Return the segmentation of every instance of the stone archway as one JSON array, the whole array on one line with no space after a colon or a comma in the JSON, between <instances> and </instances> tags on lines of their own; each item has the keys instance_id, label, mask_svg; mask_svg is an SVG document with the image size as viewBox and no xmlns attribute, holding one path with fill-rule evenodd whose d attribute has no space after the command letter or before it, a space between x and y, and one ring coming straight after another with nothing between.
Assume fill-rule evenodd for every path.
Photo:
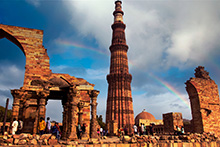
<instances>
[{"instance_id":1,"label":"stone archway","mask_svg":"<svg viewBox=\"0 0 220 147\"><path fill-rule=\"evenodd\" d=\"M192 121L194 132L198 133L209 132L215 133L215 134L219 136L220 134L220 125L219 127L220 121L219 117L220 115L220 105L218 87L216 83L211 79L208 72L204 70L204 67L200 66L198 66L195 70L195 78L191 78L185 83L186 85L186 89L188 93L191 105L192 115Z\"/></svg>"},{"instance_id":2,"label":"stone archway","mask_svg":"<svg viewBox=\"0 0 220 147\"><path fill-rule=\"evenodd\" d=\"M63 116L63 130L64 128L63 137L64 139L73 140L77 139L76 132L76 127L78 123L82 124L83 123L87 124L86 132L85 137L89 137L90 134L92 138L97 137L96 126L96 111L98 91L94 90L94 85L81 78L77 78L73 76L66 74L53 73L50 69L49 58L47 54L47 51L42 44L43 42L43 31L41 30L25 28L21 27L4 25L0 24L0 39L5 37L14 43L22 50L26 57L25 74L23 86L19 89L14 89L10 91L14 99L13 103L12 118L19 118L23 120L24 124L23 132L29 132L35 134L38 132L38 128L39 118L41 117L45 118L45 116L47 100L55 97L61 101L64 109ZM90 115L92 119L90 121Z\"/></svg>"}]
</instances>

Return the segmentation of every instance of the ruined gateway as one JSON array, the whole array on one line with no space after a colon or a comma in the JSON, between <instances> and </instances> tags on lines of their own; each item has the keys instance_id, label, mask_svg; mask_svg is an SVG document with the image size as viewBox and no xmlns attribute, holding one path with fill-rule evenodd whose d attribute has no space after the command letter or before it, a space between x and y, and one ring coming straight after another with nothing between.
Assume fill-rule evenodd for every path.
<instances>
[{"instance_id":1,"label":"ruined gateway","mask_svg":"<svg viewBox=\"0 0 220 147\"><path fill-rule=\"evenodd\" d=\"M76 127L78 123L82 125L84 123L87 125L86 130L86 137L97 138L96 127L96 117L97 97L100 91L94 90L94 85L90 83L83 79L74 77L67 74L52 73L50 69L49 58L46 50L42 44L43 42L43 30L32 29L14 26L0 24L0 39L6 38L15 44L21 49L24 54L26 58L25 73L23 86L19 89L10 90L14 98L13 102L12 119L14 118L18 119L19 118L24 121L24 125L23 132L31 133L36 134L37 132L39 118L41 117L45 118L46 106L49 99L61 100L62 102L64 112L63 113L63 131L62 138L65 139L73 140L77 138L76 133ZM91 112L89 111L91 106Z\"/></svg>"}]
</instances>

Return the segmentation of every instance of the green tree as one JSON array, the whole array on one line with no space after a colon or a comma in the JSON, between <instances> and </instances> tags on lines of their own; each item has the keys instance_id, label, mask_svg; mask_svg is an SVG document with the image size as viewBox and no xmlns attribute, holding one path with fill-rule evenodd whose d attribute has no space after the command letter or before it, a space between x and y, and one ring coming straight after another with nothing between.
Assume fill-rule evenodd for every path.
<instances>
[{"instance_id":1,"label":"green tree","mask_svg":"<svg viewBox=\"0 0 220 147\"><path fill-rule=\"evenodd\" d=\"M98 116L97 114L97 119L98 123L100 126L101 127L104 129L106 125L103 121L102 115L100 115Z\"/></svg>"},{"instance_id":2,"label":"green tree","mask_svg":"<svg viewBox=\"0 0 220 147\"><path fill-rule=\"evenodd\" d=\"M3 122L4 121L5 109L3 106L0 106L0 122ZM6 122L10 122L11 120L12 114L12 110L10 109L8 109L7 113L7 117Z\"/></svg>"}]
</instances>

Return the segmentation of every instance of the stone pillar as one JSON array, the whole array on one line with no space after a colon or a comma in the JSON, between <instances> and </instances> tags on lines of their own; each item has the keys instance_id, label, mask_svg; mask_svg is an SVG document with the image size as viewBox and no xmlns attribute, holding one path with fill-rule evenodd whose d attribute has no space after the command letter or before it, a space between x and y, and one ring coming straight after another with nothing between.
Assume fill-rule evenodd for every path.
<instances>
[{"instance_id":1,"label":"stone pillar","mask_svg":"<svg viewBox=\"0 0 220 147\"><path fill-rule=\"evenodd\" d=\"M67 131L69 126L68 125L68 108L67 103L63 105L63 126L62 139L65 139L63 140L67 139L68 131Z\"/></svg>"},{"instance_id":2,"label":"stone pillar","mask_svg":"<svg viewBox=\"0 0 220 147\"><path fill-rule=\"evenodd\" d=\"M89 92L89 94L91 98L91 114L92 118L91 118L90 135L91 138L98 138L97 129L97 124L96 126L97 122L96 116L97 106L98 103L97 102L97 97L99 93L99 91L95 90L93 90Z\"/></svg>"},{"instance_id":3,"label":"stone pillar","mask_svg":"<svg viewBox=\"0 0 220 147\"><path fill-rule=\"evenodd\" d=\"M77 91L74 87L70 87L69 92L68 99L70 106L70 111L71 109L70 114L72 116L68 116L70 117L69 121L70 119L69 126L69 131L70 131L68 135L68 140L77 140L76 124L77 104L77 99L76 97Z\"/></svg>"},{"instance_id":4,"label":"stone pillar","mask_svg":"<svg viewBox=\"0 0 220 147\"><path fill-rule=\"evenodd\" d=\"M36 134L38 129L38 125L41 117L45 119L46 108L45 107L46 103L46 99L49 94L49 91L41 91L38 95L39 100L38 103L38 110L37 115L35 119L33 131L33 134Z\"/></svg>"},{"instance_id":5,"label":"stone pillar","mask_svg":"<svg viewBox=\"0 0 220 147\"><path fill-rule=\"evenodd\" d=\"M78 125L79 123L81 127L83 124L83 118L82 120L83 111L82 110L85 104L84 102L79 102L78 105L79 110L78 115Z\"/></svg>"},{"instance_id":6,"label":"stone pillar","mask_svg":"<svg viewBox=\"0 0 220 147\"><path fill-rule=\"evenodd\" d=\"M20 94L18 90L11 90L11 94L12 94L14 99L13 103L12 112L12 121L15 117L18 121L19 114L20 102Z\"/></svg>"}]
</instances>

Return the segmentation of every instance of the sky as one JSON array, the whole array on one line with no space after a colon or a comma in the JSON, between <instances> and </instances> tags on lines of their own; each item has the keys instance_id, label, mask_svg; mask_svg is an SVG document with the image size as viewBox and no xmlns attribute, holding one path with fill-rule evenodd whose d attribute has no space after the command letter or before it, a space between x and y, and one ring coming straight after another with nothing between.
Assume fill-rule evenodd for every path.
<instances>
[{"instance_id":1,"label":"sky","mask_svg":"<svg viewBox=\"0 0 220 147\"><path fill-rule=\"evenodd\" d=\"M210 77L215 81L217 85L220 85L220 80L219 76L220 72L220 0L122 0L122 9L124 12L124 17L126 40L129 47L128 53L129 65L129 71L133 77L131 84L134 110L135 116L144 110L154 115L156 119L162 119L162 114L173 112L181 112L184 119L192 119L188 95L185 89L185 82L194 76L194 69L198 66L205 66L205 69L210 73ZM102 115L105 121L105 117L108 83L107 85L106 76L109 72L110 62L110 55L109 46L111 45L112 31L111 26L113 22L114 0L0 0L0 23L3 24L38 29L44 31L43 45L47 49L50 60L50 67L53 73L66 73L72 76L83 78L89 82L95 84L95 89L100 91L98 98L97 114ZM0 105L5 107L6 97L10 98L9 108L12 107L13 100L9 89L19 89L23 84L25 65L25 57L23 53L15 44L4 38L0 40ZM62 108L61 101L55 101L49 100L47 106L47 110L46 115L51 117L51 120L62 122Z\"/></svg>"}]
</instances>

